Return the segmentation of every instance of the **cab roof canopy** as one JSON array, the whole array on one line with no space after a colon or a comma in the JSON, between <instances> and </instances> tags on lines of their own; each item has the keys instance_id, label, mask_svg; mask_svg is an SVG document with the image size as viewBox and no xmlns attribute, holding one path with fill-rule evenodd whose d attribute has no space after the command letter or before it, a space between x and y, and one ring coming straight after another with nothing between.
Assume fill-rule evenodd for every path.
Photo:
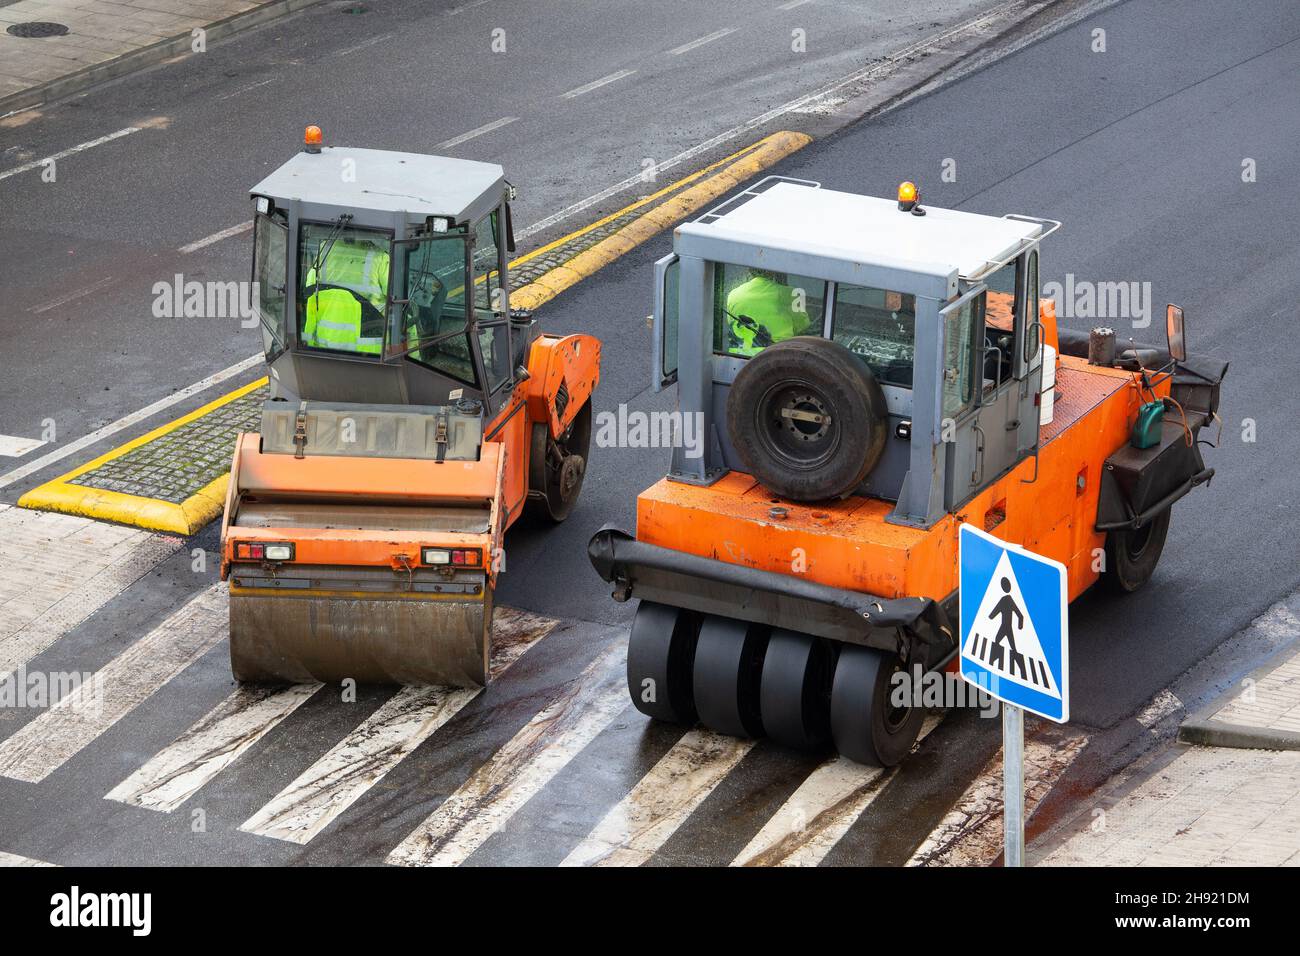
<instances>
[{"instance_id":1,"label":"cab roof canopy","mask_svg":"<svg viewBox=\"0 0 1300 956\"><path fill-rule=\"evenodd\" d=\"M712 260L760 266L778 269L795 265L787 252L803 261L809 276L877 286L883 275L895 275L895 284L881 286L908 292L906 276L912 275L934 291L922 293L944 297L956 291L955 279L973 280L982 277L993 264L1018 254L1045 231L1042 223L925 206L926 215L918 216L899 210L896 201L821 188L814 184L785 181L767 181L697 220L678 228L677 252Z\"/></svg>"},{"instance_id":2,"label":"cab roof canopy","mask_svg":"<svg viewBox=\"0 0 1300 956\"><path fill-rule=\"evenodd\" d=\"M477 220L499 204L505 187L504 170L499 165L431 155L358 148L325 147L318 153L300 152L250 190L253 196L268 196L281 207L296 199L308 207L301 215L305 218L334 218L342 212L362 213L369 210L390 217L403 214L409 222L419 222L430 216L449 217L458 223ZM343 164L351 159L353 176L341 176Z\"/></svg>"}]
</instances>

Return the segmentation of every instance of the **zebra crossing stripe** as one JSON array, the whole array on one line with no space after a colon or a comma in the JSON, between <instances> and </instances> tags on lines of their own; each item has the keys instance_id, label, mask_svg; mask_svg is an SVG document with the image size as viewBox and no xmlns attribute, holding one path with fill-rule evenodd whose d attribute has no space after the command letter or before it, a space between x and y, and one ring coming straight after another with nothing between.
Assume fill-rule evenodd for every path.
<instances>
[{"instance_id":1,"label":"zebra crossing stripe","mask_svg":"<svg viewBox=\"0 0 1300 956\"><path fill-rule=\"evenodd\" d=\"M616 641L558 695L391 852L387 860L393 864L416 866L452 866L461 864L549 782L629 705L625 672L625 641Z\"/></svg>"},{"instance_id":2,"label":"zebra crossing stripe","mask_svg":"<svg viewBox=\"0 0 1300 956\"><path fill-rule=\"evenodd\" d=\"M243 831L305 845L376 784L402 760L482 692L482 688L408 687L401 689L352 732L240 826ZM501 606L494 615L491 679L496 678L555 627L558 621Z\"/></svg>"},{"instance_id":3,"label":"zebra crossing stripe","mask_svg":"<svg viewBox=\"0 0 1300 956\"><path fill-rule=\"evenodd\" d=\"M817 866L830 853L893 777L894 771L857 764L843 757L836 757L825 762L810 774L732 862L731 866ZM938 726L943 717L927 715L918 737L917 745Z\"/></svg>"},{"instance_id":4,"label":"zebra crossing stripe","mask_svg":"<svg viewBox=\"0 0 1300 956\"><path fill-rule=\"evenodd\" d=\"M0 744L0 776L35 783L43 780L152 695L157 690L226 637L228 622L226 585L217 583L198 595L96 673L93 679L94 692L89 699L82 694L69 694Z\"/></svg>"},{"instance_id":5,"label":"zebra crossing stripe","mask_svg":"<svg viewBox=\"0 0 1300 956\"><path fill-rule=\"evenodd\" d=\"M0 852L0 867L52 867L55 865L43 861L1 851Z\"/></svg>"},{"instance_id":6,"label":"zebra crossing stripe","mask_svg":"<svg viewBox=\"0 0 1300 956\"><path fill-rule=\"evenodd\" d=\"M281 688L262 686L241 686L190 728L107 794L104 798L167 813L172 812L261 739L309 698L322 685L307 684Z\"/></svg>"},{"instance_id":7,"label":"zebra crossing stripe","mask_svg":"<svg viewBox=\"0 0 1300 956\"><path fill-rule=\"evenodd\" d=\"M181 544L180 539L57 513L32 511L0 504L0 682L38 655L177 550Z\"/></svg>"},{"instance_id":8,"label":"zebra crossing stripe","mask_svg":"<svg viewBox=\"0 0 1300 956\"><path fill-rule=\"evenodd\" d=\"M756 741L723 736L703 729L689 730L562 862L562 866L640 866L654 855L755 745Z\"/></svg>"}]
</instances>

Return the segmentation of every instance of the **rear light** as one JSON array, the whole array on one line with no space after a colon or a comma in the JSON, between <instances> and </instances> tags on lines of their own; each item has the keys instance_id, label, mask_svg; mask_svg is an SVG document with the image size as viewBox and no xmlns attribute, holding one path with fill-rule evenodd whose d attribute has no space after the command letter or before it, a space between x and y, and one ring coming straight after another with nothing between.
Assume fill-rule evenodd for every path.
<instances>
[{"instance_id":1,"label":"rear light","mask_svg":"<svg viewBox=\"0 0 1300 956\"><path fill-rule=\"evenodd\" d=\"M466 567L480 567L482 562L482 552L477 549L447 549L426 548L422 549L422 562L427 565L450 565Z\"/></svg>"},{"instance_id":2,"label":"rear light","mask_svg":"<svg viewBox=\"0 0 1300 956\"><path fill-rule=\"evenodd\" d=\"M278 543L266 544L258 542L238 542L235 549L235 560L264 561L291 561L294 557L294 545L290 543Z\"/></svg>"}]
</instances>

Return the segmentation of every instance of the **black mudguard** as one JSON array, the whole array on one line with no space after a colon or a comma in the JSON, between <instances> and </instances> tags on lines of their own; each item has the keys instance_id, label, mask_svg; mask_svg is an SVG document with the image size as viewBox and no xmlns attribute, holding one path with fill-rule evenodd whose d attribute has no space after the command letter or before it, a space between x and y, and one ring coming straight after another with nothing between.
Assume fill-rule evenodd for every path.
<instances>
[{"instance_id":1,"label":"black mudguard","mask_svg":"<svg viewBox=\"0 0 1300 956\"><path fill-rule=\"evenodd\" d=\"M1202 359L1195 362L1178 363L1174 370L1171 394L1178 406L1167 403L1160 441L1152 448L1138 449L1127 443L1106 459L1102 472L1096 531L1139 530L1167 510L1194 488L1209 481L1214 476L1214 469L1206 467L1201 454L1200 430L1217 415L1221 383L1227 369L1227 363L1213 359Z\"/></svg>"},{"instance_id":2,"label":"black mudguard","mask_svg":"<svg viewBox=\"0 0 1300 956\"><path fill-rule=\"evenodd\" d=\"M707 613L779 627L911 657L919 652L928 668L942 665L956 650L956 633L949 616L955 613L955 601L937 602L928 598L889 599L825 585L792 576L684 553L639 541L614 526L605 526L589 542L589 558L600 577L614 585L613 598L621 601L636 598ZM915 647L902 644L908 634Z\"/></svg>"}]
</instances>

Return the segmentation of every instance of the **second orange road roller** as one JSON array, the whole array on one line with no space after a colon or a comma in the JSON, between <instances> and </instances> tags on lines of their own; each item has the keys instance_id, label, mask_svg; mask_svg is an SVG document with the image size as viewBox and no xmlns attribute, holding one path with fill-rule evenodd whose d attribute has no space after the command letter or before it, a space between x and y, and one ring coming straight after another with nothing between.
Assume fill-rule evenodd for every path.
<instances>
[{"instance_id":1,"label":"second orange road roller","mask_svg":"<svg viewBox=\"0 0 1300 956\"><path fill-rule=\"evenodd\" d=\"M318 128L309 127L304 149L254 187L253 279L271 385L258 430L238 437L222 526L222 576L230 581L230 665L238 681L340 681L479 686L488 683L494 586L503 565L503 534L528 508L557 523L570 513L582 489L590 441L591 397L599 379L600 343L590 335L545 335L531 313L509 310L508 254L514 247L510 202L515 194L498 165L428 155L323 146Z\"/></svg>"},{"instance_id":2,"label":"second orange road roller","mask_svg":"<svg viewBox=\"0 0 1300 956\"><path fill-rule=\"evenodd\" d=\"M639 599L628 652L628 689L634 705L650 717L807 748L833 747L856 761L889 766L903 759L917 739L924 715L906 679L953 666L961 622L977 612L958 601L958 529L965 523L1066 565L1071 601L1099 581L1123 593L1147 584L1163 550L1174 504L1214 475L1202 459L1201 429L1215 419L1226 362L1188 358L1182 310L1168 307L1166 346L1143 346L1102 327L1085 334L1058 328L1051 301L1040 298L1039 245L1060 223L1019 215L1000 217L922 206L913 183L902 184L896 202L770 177L675 232L674 252L659 262L656 292L653 387L677 382L680 411L707 440L699 448L675 447L669 473L637 498L635 535L607 526L590 541L590 560L620 601Z\"/></svg>"}]
</instances>

